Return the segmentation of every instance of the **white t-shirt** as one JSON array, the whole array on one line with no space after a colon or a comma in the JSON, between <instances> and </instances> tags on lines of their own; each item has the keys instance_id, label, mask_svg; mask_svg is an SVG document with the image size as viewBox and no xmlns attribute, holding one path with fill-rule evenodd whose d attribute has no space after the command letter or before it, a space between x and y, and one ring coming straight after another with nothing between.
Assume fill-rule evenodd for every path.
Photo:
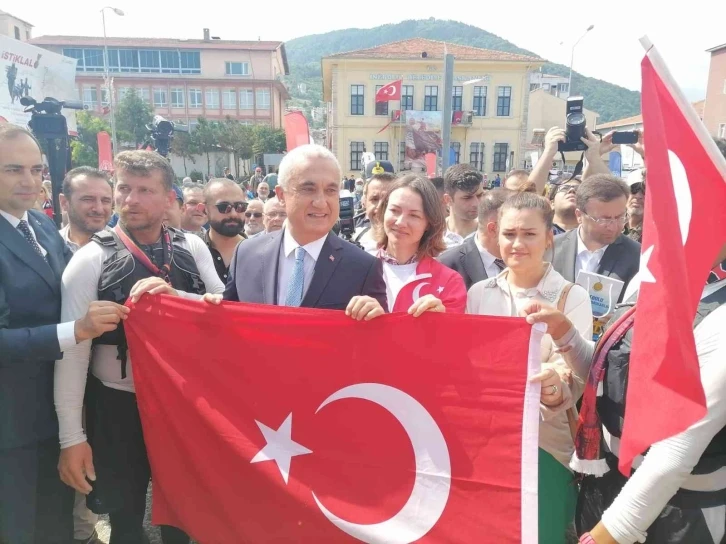
<instances>
[{"instance_id":1,"label":"white t-shirt","mask_svg":"<svg viewBox=\"0 0 726 544\"><path fill-rule=\"evenodd\" d=\"M397 297L402 287L412 279L416 274L417 262L401 265L394 265L384 261L383 266L383 274L387 289L388 311L392 312Z\"/></svg>"}]
</instances>

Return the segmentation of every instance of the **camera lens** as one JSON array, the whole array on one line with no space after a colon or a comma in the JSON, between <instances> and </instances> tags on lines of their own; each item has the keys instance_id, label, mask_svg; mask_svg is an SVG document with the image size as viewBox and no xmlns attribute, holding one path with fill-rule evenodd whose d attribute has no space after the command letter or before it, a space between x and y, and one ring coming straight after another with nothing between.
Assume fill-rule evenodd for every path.
<instances>
[{"instance_id":1,"label":"camera lens","mask_svg":"<svg viewBox=\"0 0 726 544\"><path fill-rule=\"evenodd\" d=\"M576 113L572 113L567 116L567 125L584 125L586 121L585 117L583 113L578 112Z\"/></svg>"}]
</instances>

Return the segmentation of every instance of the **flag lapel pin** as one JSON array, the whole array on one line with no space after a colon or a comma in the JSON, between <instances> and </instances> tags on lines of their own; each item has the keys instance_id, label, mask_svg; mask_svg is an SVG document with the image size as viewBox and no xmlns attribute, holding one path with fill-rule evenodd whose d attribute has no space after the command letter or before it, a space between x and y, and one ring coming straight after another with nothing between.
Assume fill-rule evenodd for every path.
<instances>
[{"instance_id":1,"label":"flag lapel pin","mask_svg":"<svg viewBox=\"0 0 726 544\"><path fill-rule=\"evenodd\" d=\"M335 260L335 258L332 254L329 256L329 260L332 262L336 261Z\"/></svg>"}]
</instances>

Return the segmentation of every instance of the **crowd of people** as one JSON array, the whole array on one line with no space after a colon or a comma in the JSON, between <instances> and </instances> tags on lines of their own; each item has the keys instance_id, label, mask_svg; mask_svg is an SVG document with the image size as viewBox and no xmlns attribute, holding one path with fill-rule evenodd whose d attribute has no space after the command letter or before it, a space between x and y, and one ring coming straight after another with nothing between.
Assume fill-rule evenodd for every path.
<instances>
[{"instance_id":1,"label":"crowd of people","mask_svg":"<svg viewBox=\"0 0 726 544\"><path fill-rule=\"evenodd\" d=\"M354 320L371 320L392 312L407 312L415 318L429 311L524 318L549 325L540 346L541 371L530 379L541 384L539 440L539 542L567 543L575 528L581 543L721 543L726 537L726 366L726 299L725 246L715 262L694 327L709 415L685 432L653 446L630 479L617 472L618 441L622 432L647 176L645 169L623 180L611 174L602 157L614 147L610 139L587 134L583 176L549 180L549 165L564 131L554 128L547 133L543 158L531 172L516 170L490 183L472 165L453 164L440 179L375 170L363 179L344 180L336 157L322 146L305 145L286 153L278 172L237 183L229 172L202 185L185 179L179 187L168 161L153 151L123 151L115 157L113 182L100 170L83 166L67 173L60 198L65 225L60 231L37 204L43 169L41 150L33 136L20 127L0 126L0 544L97 542L94 527L98 514L110 514L111 544L144 543L143 521L151 472L135 396L132 362L122 324L132 310L124 304L148 294L167 294L217 304L223 300L343 311ZM593 341L594 316L588 291L575 281L582 271L618 280L635 294L626 298L623 288L609 328L597 346ZM341 188L355 194L361 217L352 244L335 234ZM583 416L598 433L595 446L575 426L579 402ZM190 538L176 527L162 526L164 543L188 543Z\"/></svg>"}]
</instances>

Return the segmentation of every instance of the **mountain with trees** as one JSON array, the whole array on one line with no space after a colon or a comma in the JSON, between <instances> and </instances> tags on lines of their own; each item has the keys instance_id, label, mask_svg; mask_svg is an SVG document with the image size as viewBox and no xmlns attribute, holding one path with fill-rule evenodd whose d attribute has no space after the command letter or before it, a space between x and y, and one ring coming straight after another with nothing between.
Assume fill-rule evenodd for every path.
<instances>
[{"instance_id":1,"label":"mountain with trees","mask_svg":"<svg viewBox=\"0 0 726 544\"><path fill-rule=\"evenodd\" d=\"M348 29L297 38L285 43L291 74L284 79L293 97L290 106L300 108L309 113L310 108L320 107L322 101L321 58L332 54L369 48L388 43L417 37L500 51L539 56L491 33L474 26L454 21L430 18L425 20L410 20L395 24L389 24L370 29ZM572 81L572 93L584 95L586 108L599 113L599 121L604 122L640 114L640 93L610 83L573 72ZM569 67L559 64L547 62L542 68L543 72L555 75L569 76Z\"/></svg>"}]
</instances>

